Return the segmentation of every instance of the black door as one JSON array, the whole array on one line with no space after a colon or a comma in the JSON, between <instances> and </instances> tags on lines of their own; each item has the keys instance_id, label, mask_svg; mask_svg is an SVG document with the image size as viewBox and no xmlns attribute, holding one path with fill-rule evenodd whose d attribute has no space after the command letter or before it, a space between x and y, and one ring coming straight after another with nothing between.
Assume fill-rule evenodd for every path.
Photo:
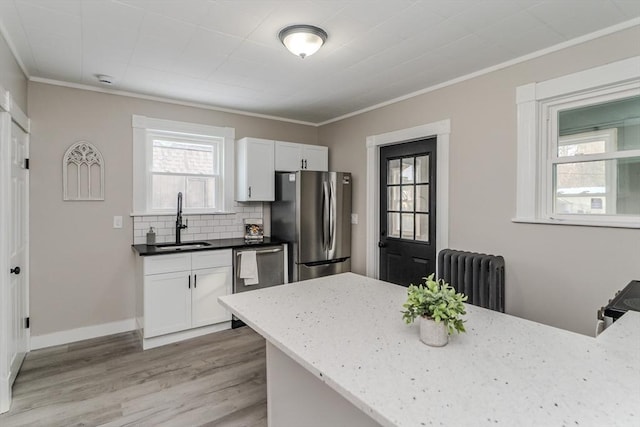
<instances>
[{"instance_id":1,"label":"black door","mask_svg":"<svg viewBox=\"0 0 640 427\"><path fill-rule=\"evenodd\" d=\"M379 241L380 259L380 279L405 286L422 282L422 278L435 272L436 252L435 247L436 213L436 137L383 147L380 150L380 237Z\"/></svg>"}]
</instances>

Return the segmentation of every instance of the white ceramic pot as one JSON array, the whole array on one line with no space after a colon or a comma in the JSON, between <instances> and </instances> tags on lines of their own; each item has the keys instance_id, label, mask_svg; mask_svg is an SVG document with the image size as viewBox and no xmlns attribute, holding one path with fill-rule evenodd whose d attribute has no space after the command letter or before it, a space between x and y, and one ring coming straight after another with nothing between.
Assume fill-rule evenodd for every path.
<instances>
[{"instance_id":1,"label":"white ceramic pot","mask_svg":"<svg viewBox=\"0 0 640 427\"><path fill-rule=\"evenodd\" d=\"M448 333L444 322L436 322L430 318L420 317L419 323L420 333L420 340L424 343L430 346L440 347L446 345L448 342Z\"/></svg>"}]
</instances>

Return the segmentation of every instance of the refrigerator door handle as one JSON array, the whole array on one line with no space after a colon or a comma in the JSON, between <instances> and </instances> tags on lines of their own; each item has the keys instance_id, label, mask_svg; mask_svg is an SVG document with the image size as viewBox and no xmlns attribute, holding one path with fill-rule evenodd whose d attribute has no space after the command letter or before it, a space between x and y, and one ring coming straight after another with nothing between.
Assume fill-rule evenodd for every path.
<instances>
[{"instance_id":1,"label":"refrigerator door handle","mask_svg":"<svg viewBox=\"0 0 640 427\"><path fill-rule=\"evenodd\" d=\"M336 225L337 209L335 196L336 190L336 182L333 178L330 182L329 192L330 210L330 223L329 242L328 248L331 252L335 249L336 239Z\"/></svg>"},{"instance_id":2,"label":"refrigerator door handle","mask_svg":"<svg viewBox=\"0 0 640 427\"><path fill-rule=\"evenodd\" d=\"M328 183L325 180L322 184L323 186L322 205L322 240L323 250L326 251L329 249L330 239L330 232L331 234L330 225L330 206L331 202L330 195L330 191Z\"/></svg>"}]
</instances>

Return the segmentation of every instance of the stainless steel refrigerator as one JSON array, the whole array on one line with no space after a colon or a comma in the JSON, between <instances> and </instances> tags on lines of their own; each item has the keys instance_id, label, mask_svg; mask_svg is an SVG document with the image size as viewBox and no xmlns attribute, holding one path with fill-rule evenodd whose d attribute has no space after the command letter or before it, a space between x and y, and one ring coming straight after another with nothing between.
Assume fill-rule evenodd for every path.
<instances>
[{"instance_id":1,"label":"stainless steel refrigerator","mask_svg":"<svg viewBox=\"0 0 640 427\"><path fill-rule=\"evenodd\" d=\"M296 172L276 172L275 200L271 205L271 236L289 242L289 277L291 281L303 280L351 271L351 177L350 173L336 172L300 171Z\"/></svg>"}]
</instances>

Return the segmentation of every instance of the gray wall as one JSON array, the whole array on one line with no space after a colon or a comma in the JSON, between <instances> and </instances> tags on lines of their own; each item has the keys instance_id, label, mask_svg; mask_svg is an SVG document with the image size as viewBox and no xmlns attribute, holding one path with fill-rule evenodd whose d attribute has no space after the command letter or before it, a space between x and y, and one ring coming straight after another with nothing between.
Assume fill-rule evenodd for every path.
<instances>
[{"instance_id":1,"label":"gray wall","mask_svg":"<svg viewBox=\"0 0 640 427\"><path fill-rule=\"evenodd\" d=\"M630 29L339 122L316 128L238 115L29 82L29 115L32 120L31 155L34 166L31 172L31 311L33 336L131 318L134 314L134 256L129 247L132 235L131 208L131 114L136 114L236 128L236 137L256 136L330 146L330 169L354 172L354 209L361 222L353 230L353 269L361 274L365 272L366 186L365 137L451 118L450 225L450 247L503 254L507 263L507 312L585 334L593 334L596 310L632 278L640 278L640 230L520 224L510 222L515 213L516 139L515 88L521 84L544 80L639 54L640 27ZM62 154L71 143L83 139L98 145L106 159L106 200L102 202L62 202ZM0 82L26 103L26 90L15 66L6 67L6 47L0 42ZM112 229L112 215L124 215L124 229Z\"/></svg>"},{"instance_id":2,"label":"gray wall","mask_svg":"<svg viewBox=\"0 0 640 427\"><path fill-rule=\"evenodd\" d=\"M15 101L26 114L27 111L27 79L18 64L1 32L0 33L0 85L10 92Z\"/></svg>"},{"instance_id":3,"label":"gray wall","mask_svg":"<svg viewBox=\"0 0 640 427\"><path fill-rule=\"evenodd\" d=\"M353 228L353 271L365 273L366 189L366 137L451 118L449 231L450 247L503 255L506 260L506 305L508 313L577 332L593 335L596 319L596 310L632 279L640 279L640 230L569 226L518 224L511 222L516 206L516 118L515 91L517 86L560 76L640 54L640 26L585 43L341 121L320 127L317 143L329 146L331 169L349 171L354 175L354 212L359 214L360 223Z\"/></svg>"},{"instance_id":4,"label":"gray wall","mask_svg":"<svg viewBox=\"0 0 640 427\"><path fill-rule=\"evenodd\" d=\"M31 257L30 302L33 336L134 318L134 256L130 246L132 242L132 219L128 216L132 210L132 113L151 117L236 128L236 138L255 136L313 144L317 143L317 129L313 127L183 106L31 82L29 86L29 115L32 121L31 148L32 163L30 205ZM99 147L105 159L105 200L96 202L62 202L62 157L68 146L80 140L86 140ZM112 229L113 215L123 215L124 228Z\"/></svg>"}]
</instances>

